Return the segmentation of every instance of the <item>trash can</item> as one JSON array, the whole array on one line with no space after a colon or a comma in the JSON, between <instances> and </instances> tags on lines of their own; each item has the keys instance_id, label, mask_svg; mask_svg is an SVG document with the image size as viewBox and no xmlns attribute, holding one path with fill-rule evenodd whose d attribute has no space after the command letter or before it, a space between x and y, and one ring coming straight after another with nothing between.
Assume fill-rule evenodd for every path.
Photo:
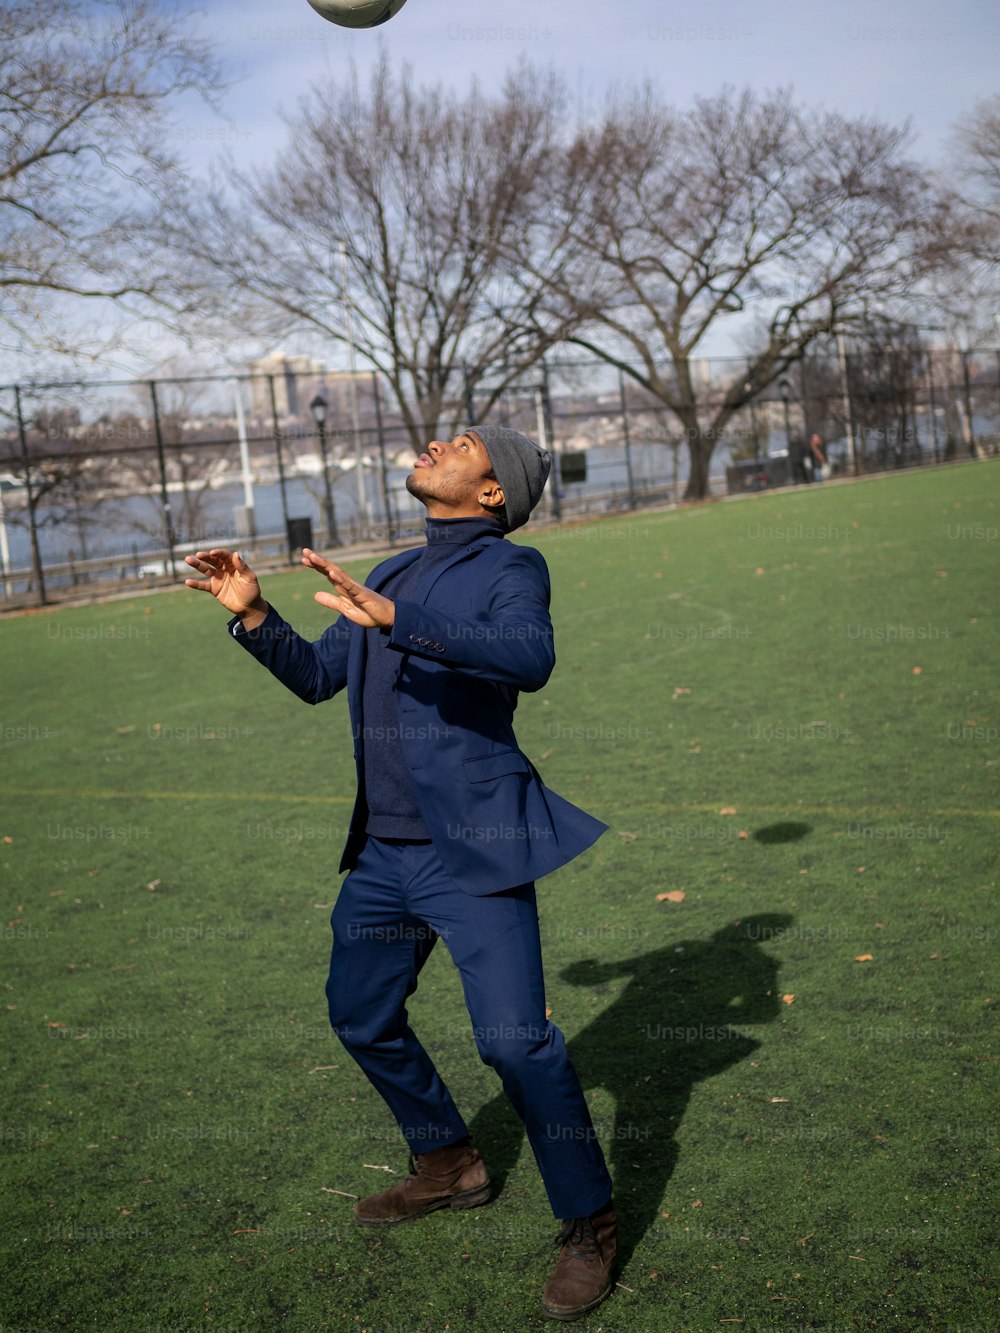
<instances>
[{"instance_id":1,"label":"trash can","mask_svg":"<svg viewBox=\"0 0 1000 1333\"><path fill-rule=\"evenodd\" d=\"M562 484L578 484L587 482L587 455L585 451L570 451L559 453L559 476Z\"/></svg>"},{"instance_id":2,"label":"trash can","mask_svg":"<svg viewBox=\"0 0 1000 1333\"><path fill-rule=\"evenodd\" d=\"M311 517L304 517L290 517L287 521L287 534L289 554L292 559L305 547L313 548L313 527Z\"/></svg>"}]
</instances>

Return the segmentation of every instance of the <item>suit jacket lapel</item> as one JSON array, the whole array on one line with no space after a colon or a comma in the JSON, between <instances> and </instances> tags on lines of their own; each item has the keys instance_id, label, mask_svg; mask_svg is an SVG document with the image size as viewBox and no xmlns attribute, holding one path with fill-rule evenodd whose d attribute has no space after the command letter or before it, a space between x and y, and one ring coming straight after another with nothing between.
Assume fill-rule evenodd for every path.
<instances>
[{"instance_id":1,"label":"suit jacket lapel","mask_svg":"<svg viewBox=\"0 0 1000 1333\"><path fill-rule=\"evenodd\" d=\"M366 636L363 632L352 635L348 653L347 676L348 701L360 710L360 704L366 649ZM422 548L419 547L400 552L386 561L381 570L377 579L368 585L375 591L380 590L390 578L413 563L420 555Z\"/></svg>"},{"instance_id":2,"label":"suit jacket lapel","mask_svg":"<svg viewBox=\"0 0 1000 1333\"><path fill-rule=\"evenodd\" d=\"M497 537L484 536L465 546L457 547L453 556L435 566L418 585L411 595L411 600L424 604L438 577L449 568L501 539L498 533ZM366 638L363 633L354 635L349 648L347 685L349 699L360 702L366 649ZM376 580L368 584L374 591L380 591L392 577L413 563L420 555L424 547L417 547L397 554L385 562Z\"/></svg>"},{"instance_id":3,"label":"suit jacket lapel","mask_svg":"<svg viewBox=\"0 0 1000 1333\"><path fill-rule=\"evenodd\" d=\"M421 579L412 595L412 600L425 605L430 592L438 578L449 569L501 539L498 533L497 537L489 536L480 537L466 546L457 547L452 556L436 564L423 579Z\"/></svg>"}]
</instances>

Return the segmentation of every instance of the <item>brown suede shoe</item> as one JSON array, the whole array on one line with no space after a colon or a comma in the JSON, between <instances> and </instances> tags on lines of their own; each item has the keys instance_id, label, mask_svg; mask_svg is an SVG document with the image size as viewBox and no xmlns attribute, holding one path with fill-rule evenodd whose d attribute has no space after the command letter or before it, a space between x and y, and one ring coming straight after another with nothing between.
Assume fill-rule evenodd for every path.
<instances>
[{"instance_id":1,"label":"brown suede shoe","mask_svg":"<svg viewBox=\"0 0 1000 1333\"><path fill-rule=\"evenodd\" d=\"M613 1207L610 1203L606 1209L589 1217L564 1220L556 1242L561 1248L560 1256L543 1292L542 1306L545 1316L566 1321L574 1320L594 1309L607 1297L613 1286L613 1271L616 1254L617 1224Z\"/></svg>"},{"instance_id":2,"label":"brown suede shoe","mask_svg":"<svg viewBox=\"0 0 1000 1333\"><path fill-rule=\"evenodd\" d=\"M472 1208L487 1203L491 1195L491 1185L485 1165L470 1139L465 1140L410 1158L410 1174L389 1189L360 1201L354 1207L355 1218L360 1223L372 1225L391 1225L424 1216L435 1210L446 1207L456 1210Z\"/></svg>"}]
</instances>

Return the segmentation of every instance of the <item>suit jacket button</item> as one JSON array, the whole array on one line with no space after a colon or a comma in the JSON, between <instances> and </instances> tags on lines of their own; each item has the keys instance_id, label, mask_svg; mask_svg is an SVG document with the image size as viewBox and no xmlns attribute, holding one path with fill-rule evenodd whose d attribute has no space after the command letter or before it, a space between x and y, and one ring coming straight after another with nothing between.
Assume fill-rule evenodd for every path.
<instances>
[{"instance_id":1,"label":"suit jacket button","mask_svg":"<svg viewBox=\"0 0 1000 1333\"><path fill-rule=\"evenodd\" d=\"M410 641L415 643L419 641L415 634L410 634L409 637Z\"/></svg>"}]
</instances>

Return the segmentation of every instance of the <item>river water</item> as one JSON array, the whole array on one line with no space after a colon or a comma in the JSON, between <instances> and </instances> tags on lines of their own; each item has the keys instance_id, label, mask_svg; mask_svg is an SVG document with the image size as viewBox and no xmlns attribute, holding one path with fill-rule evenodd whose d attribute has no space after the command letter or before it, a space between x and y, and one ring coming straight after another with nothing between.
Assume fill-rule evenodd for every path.
<instances>
[{"instance_id":1,"label":"river water","mask_svg":"<svg viewBox=\"0 0 1000 1333\"><path fill-rule=\"evenodd\" d=\"M39 506L39 542L44 566L85 558L120 556L133 562L165 546L165 526L159 490L126 496L52 510ZM233 479L203 493L196 507L185 509L184 496L173 486L169 495L178 551L182 554L202 544L231 544L241 538L237 512L245 503L242 482ZM561 493L570 500L612 492L627 494L628 478L624 446L607 445L587 451L587 481L563 485ZM631 446L633 483L638 491L674 481L674 455L666 445L641 443ZM318 541L324 537L322 478L285 475L288 517L309 517ZM31 559L23 489L6 489L3 494L10 569L28 569ZM254 484L255 523L258 534L276 534L285 531L281 489L276 479ZM409 468L389 468L388 483L395 524L419 530L424 508L404 490ZM338 474L333 488L335 517L342 536L347 536L358 518L359 504L357 477L353 469ZM385 514L379 469L374 464L364 469L370 520L383 527ZM688 453L682 447L677 455L677 483L682 488L687 481ZM713 477L723 477L725 458L713 459ZM551 507L551 494L543 496L542 508Z\"/></svg>"}]
</instances>

